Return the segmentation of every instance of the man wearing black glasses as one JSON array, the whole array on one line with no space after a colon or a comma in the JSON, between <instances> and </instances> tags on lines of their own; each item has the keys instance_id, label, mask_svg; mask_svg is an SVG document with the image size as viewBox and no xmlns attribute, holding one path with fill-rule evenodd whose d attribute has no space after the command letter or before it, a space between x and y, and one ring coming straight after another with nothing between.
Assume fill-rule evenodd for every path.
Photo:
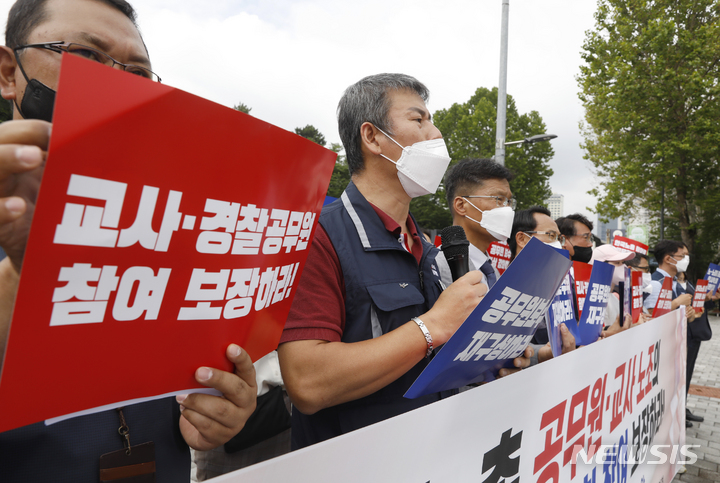
<instances>
[{"instance_id":1,"label":"man wearing black glasses","mask_svg":"<svg viewBox=\"0 0 720 483\"><path fill-rule=\"evenodd\" d=\"M533 206L525 210L517 211L515 215L511 235L508 241L511 252L511 257L513 261L530 240L533 236L546 244L559 249L566 243L565 236L560 233L557 225L551 216L551 212L546 207L540 206ZM539 362L552 358L552 351L548 343L547 320L543 317L532 340L533 348L538 354ZM575 339L563 323L560 328L563 348L564 353L575 349Z\"/></svg>"},{"instance_id":2,"label":"man wearing black glasses","mask_svg":"<svg viewBox=\"0 0 720 483\"><path fill-rule=\"evenodd\" d=\"M566 241L563 247L569 251L573 261L579 261L588 264L592 257L593 247L593 237L592 235L593 223L581 214L576 213L567 216L558 218L556 222L562 235L565 236Z\"/></svg>"},{"instance_id":3,"label":"man wearing black glasses","mask_svg":"<svg viewBox=\"0 0 720 483\"><path fill-rule=\"evenodd\" d=\"M0 125L0 245L8 255L0 264L0 361L4 351L30 224L49 143L53 106L63 52L79 56L156 81L161 80L152 70L147 50L137 27L133 8L123 0L18 0L9 11L5 47L0 47L0 94L13 104L13 120ZM256 396L255 375L250 358L235 344L227 349L227 357L236 367L235 373L199 368L195 377L201 384L220 390L224 398L195 393L183 399L168 398L72 419L49 426L39 423L0 434L0 472L2 481L99 481L100 457L107 453L125 453L124 442L134 448L144 443L154 442L154 456L142 462L120 455L119 461L102 474L102 482L134 476L146 479L154 474L157 482L189 481L190 472L189 446L204 451L223 444L239 432L254 409ZM83 378L83 367L77 367L77 377ZM123 437L129 430L129 440ZM59 395L47 394L50 399Z\"/></svg>"},{"instance_id":4,"label":"man wearing black glasses","mask_svg":"<svg viewBox=\"0 0 720 483\"><path fill-rule=\"evenodd\" d=\"M487 251L493 241L506 241L510 235L514 217L515 199L513 199L509 184L513 177L512 173L504 166L490 159L464 159L449 169L445 177L446 196L453 219L453 224L463 228L470 243L469 254L472 265L471 269L480 269L483 274L483 282L491 288L499 276L498 272L491 264Z\"/></svg>"}]
</instances>

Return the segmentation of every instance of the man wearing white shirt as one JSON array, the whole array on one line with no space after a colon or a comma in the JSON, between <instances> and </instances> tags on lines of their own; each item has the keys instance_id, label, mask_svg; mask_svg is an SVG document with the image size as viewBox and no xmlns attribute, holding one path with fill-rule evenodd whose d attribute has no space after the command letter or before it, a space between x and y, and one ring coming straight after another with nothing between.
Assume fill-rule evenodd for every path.
<instances>
[{"instance_id":1,"label":"man wearing white shirt","mask_svg":"<svg viewBox=\"0 0 720 483\"><path fill-rule=\"evenodd\" d=\"M504 166L492 160L471 158L460 161L446 173L445 182L446 197L453 217L453 224L463 228L470 243L469 249L470 269L480 269L483 273L483 282L491 287L500 275L491 264L487 251L490 244L495 241L506 241L511 232L516 202L512 197L509 182L513 177L512 173ZM438 260L442 273L445 264Z\"/></svg>"},{"instance_id":2,"label":"man wearing white shirt","mask_svg":"<svg viewBox=\"0 0 720 483\"><path fill-rule=\"evenodd\" d=\"M673 279L672 286L673 298L671 308L672 311L682 305L687 305L687 311L688 321L694 320L694 312L691 307L692 297L688 294L678 295L677 284L675 277L678 272L678 263L683 263L685 246L682 242L671 240L662 240L655 246L654 255L658 263L658 268L652 277L652 293L644 302L644 307L652 314L659 296L663 282L665 276ZM683 272L687 267L687 264L683 267L681 267Z\"/></svg>"}]
</instances>

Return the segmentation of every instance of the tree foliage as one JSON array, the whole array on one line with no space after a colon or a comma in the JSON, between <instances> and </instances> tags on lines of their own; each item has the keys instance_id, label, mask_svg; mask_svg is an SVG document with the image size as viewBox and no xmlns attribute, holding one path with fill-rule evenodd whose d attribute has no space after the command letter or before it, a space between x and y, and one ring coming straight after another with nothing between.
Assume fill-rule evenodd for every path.
<instances>
[{"instance_id":1,"label":"tree foliage","mask_svg":"<svg viewBox=\"0 0 720 483\"><path fill-rule=\"evenodd\" d=\"M336 198L340 197L350 181L350 176L345 155L339 154L336 161L328 188L327 195ZM304 127L295 129L295 133L320 145L325 147L326 141L324 135L318 129L309 124ZM330 149L337 153L341 153L343 149L342 143L331 143Z\"/></svg>"},{"instance_id":2,"label":"tree foliage","mask_svg":"<svg viewBox=\"0 0 720 483\"><path fill-rule=\"evenodd\" d=\"M233 109L242 112L246 114L250 114L252 108L241 102L234 106L233 105Z\"/></svg>"},{"instance_id":3,"label":"tree foliage","mask_svg":"<svg viewBox=\"0 0 720 483\"><path fill-rule=\"evenodd\" d=\"M339 154L336 161L331 178L328 190L327 195L332 197L339 198L347 186L351 179L348 168L345 155ZM331 143L331 150L337 153L341 153L343 149L342 143Z\"/></svg>"},{"instance_id":4,"label":"tree foliage","mask_svg":"<svg viewBox=\"0 0 720 483\"><path fill-rule=\"evenodd\" d=\"M324 136L317 128L309 124L304 127L295 129L295 133L318 144L322 146L326 146L326 140Z\"/></svg>"},{"instance_id":5,"label":"tree foliage","mask_svg":"<svg viewBox=\"0 0 720 483\"><path fill-rule=\"evenodd\" d=\"M666 211L666 238L678 234L693 253L706 257L717 250L720 235L717 223L720 184L718 176L718 150L720 146L720 22L719 0L599 0L594 29L587 32L582 54L584 61L578 80L582 91L580 96L586 111L583 133L586 156L594 166L600 184L589 192L599 197L595 210L604 218L634 215L640 207L659 214L663 186Z\"/></svg>"},{"instance_id":6,"label":"tree foliage","mask_svg":"<svg viewBox=\"0 0 720 483\"><path fill-rule=\"evenodd\" d=\"M463 104L454 104L450 108L437 111L434 116L434 122L443 134L454 163L464 158L491 158L495 152L497 108L497 89L478 88L472 97ZM553 172L548 163L554 154L551 144L547 142L506 147L505 165L514 173L515 178L510 184L513 195L517 200L519 209L527 208L533 205L544 205L552 193L549 184L549 179ZM508 95L507 99L506 130L506 140L519 140L546 132L546 126L536 110L524 115L518 112L512 96ZM444 190L441 194L443 199L445 195Z\"/></svg>"}]
</instances>

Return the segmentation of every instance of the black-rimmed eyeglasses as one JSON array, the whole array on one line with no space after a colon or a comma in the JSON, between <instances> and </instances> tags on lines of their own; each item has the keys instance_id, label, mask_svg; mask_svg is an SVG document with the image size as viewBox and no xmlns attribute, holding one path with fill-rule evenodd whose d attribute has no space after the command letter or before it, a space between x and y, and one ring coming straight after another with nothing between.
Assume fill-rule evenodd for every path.
<instances>
[{"instance_id":1,"label":"black-rimmed eyeglasses","mask_svg":"<svg viewBox=\"0 0 720 483\"><path fill-rule=\"evenodd\" d=\"M515 199L509 199L505 197L500 196L480 195L469 195L460 197L464 198L494 198L496 201L496 207L505 207L509 206L514 210L516 207L517 203Z\"/></svg>"},{"instance_id":2,"label":"black-rimmed eyeglasses","mask_svg":"<svg viewBox=\"0 0 720 483\"><path fill-rule=\"evenodd\" d=\"M124 71L150 79L157 82L161 82L161 78L156 74L150 70L144 67L132 64L126 64L118 61L105 53L90 47L81 44L73 43L67 43L63 41L55 41L49 42L23 45L13 49L17 55L17 51L29 48L37 48L44 49L59 53L66 52L70 54L78 56L112 67L116 65L120 65Z\"/></svg>"},{"instance_id":3,"label":"black-rimmed eyeglasses","mask_svg":"<svg viewBox=\"0 0 720 483\"><path fill-rule=\"evenodd\" d=\"M563 246L566 240L565 236L553 231L526 231L523 233L530 234L540 234L548 236L550 240L550 243L555 243L553 242L558 241Z\"/></svg>"}]
</instances>

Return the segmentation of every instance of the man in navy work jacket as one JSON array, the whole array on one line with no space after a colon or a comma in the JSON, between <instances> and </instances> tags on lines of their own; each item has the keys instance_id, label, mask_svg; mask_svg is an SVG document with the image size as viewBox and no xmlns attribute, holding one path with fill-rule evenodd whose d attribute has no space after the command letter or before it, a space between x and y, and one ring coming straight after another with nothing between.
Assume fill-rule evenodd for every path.
<instances>
[{"instance_id":1,"label":"man in navy work jacket","mask_svg":"<svg viewBox=\"0 0 720 483\"><path fill-rule=\"evenodd\" d=\"M423 239L409 211L410 199L436 191L450 161L440 130L433 125L427 105L428 89L416 79L402 74L381 74L364 78L346 90L338 106L339 129L347 157L352 180L339 200L324 207L278 350L285 385L294 405L292 433L293 448L303 447L372 424L438 400L452 392L427 395L412 401L402 396L429 361L433 348L445 343L476 306L488 290L479 271L471 271L443 292L435 259L437 249Z\"/></svg>"}]
</instances>

